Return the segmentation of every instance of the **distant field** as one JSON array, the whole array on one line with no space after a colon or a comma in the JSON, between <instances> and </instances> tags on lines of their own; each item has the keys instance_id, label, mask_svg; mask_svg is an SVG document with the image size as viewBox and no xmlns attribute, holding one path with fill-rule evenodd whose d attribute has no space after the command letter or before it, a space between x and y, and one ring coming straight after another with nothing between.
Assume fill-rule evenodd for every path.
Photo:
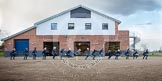
<instances>
[{"instance_id":1,"label":"distant field","mask_svg":"<svg viewBox=\"0 0 162 81\"><path fill-rule=\"evenodd\" d=\"M150 53L149 56L157 56L162 57L162 53Z\"/></svg>"},{"instance_id":2,"label":"distant field","mask_svg":"<svg viewBox=\"0 0 162 81\"><path fill-rule=\"evenodd\" d=\"M149 56L154 57L162 57L162 51L161 53L157 52L153 52L149 53ZM142 52L141 54L140 52L140 56L143 56Z\"/></svg>"}]
</instances>

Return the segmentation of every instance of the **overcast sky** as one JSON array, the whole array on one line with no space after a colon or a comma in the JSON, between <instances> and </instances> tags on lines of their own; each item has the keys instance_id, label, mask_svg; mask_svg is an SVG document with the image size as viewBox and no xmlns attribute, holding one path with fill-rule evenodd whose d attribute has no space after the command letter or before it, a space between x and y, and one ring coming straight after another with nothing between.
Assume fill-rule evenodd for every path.
<instances>
[{"instance_id":1,"label":"overcast sky","mask_svg":"<svg viewBox=\"0 0 162 81\"><path fill-rule=\"evenodd\" d=\"M147 48L155 50L156 49L160 49L160 47L162 47L162 10L161 5L162 7L162 1L160 0L0 0L0 29L8 31L10 35L22 30L31 26L36 22L43 19L58 13L65 10L81 4L98 11L108 15L122 21L122 22L119 27L121 27L118 29L125 30L130 30L130 32L134 32L141 38L141 42L137 44L138 49L142 48L141 47L141 44L147 44Z\"/></svg>"}]
</instances>

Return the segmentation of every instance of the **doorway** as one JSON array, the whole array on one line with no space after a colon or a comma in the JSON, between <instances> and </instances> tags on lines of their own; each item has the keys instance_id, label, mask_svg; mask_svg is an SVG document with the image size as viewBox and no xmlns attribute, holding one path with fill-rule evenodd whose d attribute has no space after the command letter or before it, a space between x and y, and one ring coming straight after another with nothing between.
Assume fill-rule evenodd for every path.
<instances>
[{"instance_id":1,"label":"doorway","mask_svg":"<svg viewBox=\"0 0 162 81\"><path fill-rule=\"evenodd\" d=\"M29 48L29 39L15 39L14 42L14 48L16 49L18 56L23 56L23 53L26 48L30 49Z\"/></svg>"},{"instance_id":2,"label":"doorway","mask_svg":"<svg viewBox=\"0 0 162 81\"><path fill-rule=\"evenodd\" d=\"M53 47L57 47L56 48L57 55L59 55L59 42L45 42L42 44L44 45L42 46L47 48L47 54L45 55L50 56L52 56L52 51Z\"/></svg>"},{"instance_id":3,"label":"doorway","mask_svg":"<svg viewBox=\"0 0 162 81\"><path fill-rule=\"evenodd\" d=\"M111 50L114 55L114 53L115 51L119 49L120 49L120 42L106 42L105 45L105 53L107 53L109 49L110 50ZM107 56L106 54L105 56Z\"/></svg>"},{"instance_id":4,"label":"doorway","mask_svg":"<svg viewBox=\"0 0 162 81\"><path fill-rule=\"evenodd\" d=\"M84 56L84 51L86 51L88 47L90 50L90 42L84 41L80 42L74 42L74 51L78 51L76 50L81 49L81 53L80 56Z\"/></svg>"}]
</instances>

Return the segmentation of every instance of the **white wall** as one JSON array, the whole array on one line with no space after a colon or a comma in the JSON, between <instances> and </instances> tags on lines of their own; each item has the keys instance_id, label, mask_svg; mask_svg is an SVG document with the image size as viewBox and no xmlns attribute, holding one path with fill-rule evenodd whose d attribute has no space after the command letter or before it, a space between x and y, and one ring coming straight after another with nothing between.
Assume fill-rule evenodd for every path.
<instances>
[{"instance_id":1,"label":"white wall","mask_svg":"<svg viewBox=\"0 0 162 81\"><path fill-rule=\"evenodd\" d=\"M36 29L36 35L115 35L115 22L110 19L106 18L95 13L91 12L91 18L70 18L70 12L69 12L65 14L51 20L50 20L38 25ZM68 30L68 23L75 23L75 26L74 30ZM107 30L102 30L102 23L108 23L109 27L109 29ZM85 30L85 23L91 23L92 25L91 30ZM57 23L57 30L51 30L51 23Z\"/></svg>"}]
</instances>

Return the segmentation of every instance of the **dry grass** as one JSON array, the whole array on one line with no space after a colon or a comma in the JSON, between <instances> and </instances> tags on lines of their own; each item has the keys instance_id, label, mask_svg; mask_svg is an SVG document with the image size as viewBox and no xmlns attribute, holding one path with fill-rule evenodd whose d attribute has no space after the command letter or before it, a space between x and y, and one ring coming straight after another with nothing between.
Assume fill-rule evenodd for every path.
<instances>
[{"instance_id":1,"label":"dry grass","mask_svg":"<svg viewBox=\"0 0 162 81\"><path fill-rule=\"evenodd\" d=\"M91 60L91 56L89 60L81 60L84 59L83 57L73 58L62 60L58 60L58 56L56 60L54 60L50 59L53 58L49 56L47 60L41 60L41 58L38 58L38 60L32 60L32 58L29 58L29 60L21 60L24 58L16 58L16 60L9 60L9 58L1 57L0 60L0 81L162 81L162 58L158 57L151 57L147 60L142 60L141 56L139 59L135 60L134 61L131 57L130 60L125 60L125 58L120 56L119 60L114 60L114 56L111 60L107 60L106 57L101 60Z\"/></svg>"}]
</instances>

